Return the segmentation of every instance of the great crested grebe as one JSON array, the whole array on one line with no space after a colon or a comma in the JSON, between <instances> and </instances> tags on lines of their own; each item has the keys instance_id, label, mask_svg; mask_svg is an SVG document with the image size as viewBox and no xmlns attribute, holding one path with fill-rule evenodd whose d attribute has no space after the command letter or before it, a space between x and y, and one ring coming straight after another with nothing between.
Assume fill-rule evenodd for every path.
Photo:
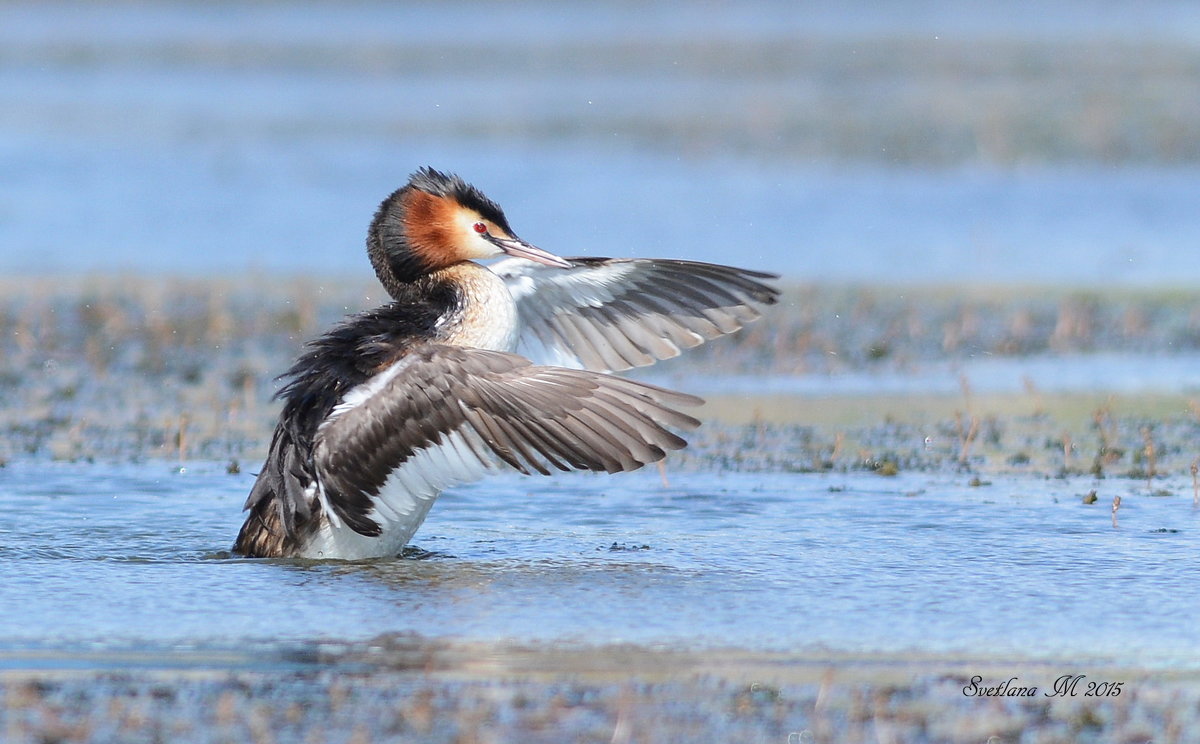
<instances>
[{"instance_id":1,"label":"great crested grebe","mask_svg":"<svg viewBox=\"0 0 1200 744\"><path fill-rule=\"evenodd\" d=\"M761 316L755 305L774 304L779 291L759 281L776 275L705 263L666 259L561 258L533 246L515 236L499 206L461 178L424 167L380 205L369 228L367 247L374 270L393 302L349 318L312 343L283 377L288 382L276 395L285 402L263 467L244 505L249 512L233 550L245 556L356 559L397 555L420 526L441 490L504 468L547 474L553 470L631 471L687 444L667 428L692 429L700 423L676 408L701 404L700 398L607 374L648 365L735 330ZM473 260L510 256L486 268Z\"/></svg>"}]
</instances>

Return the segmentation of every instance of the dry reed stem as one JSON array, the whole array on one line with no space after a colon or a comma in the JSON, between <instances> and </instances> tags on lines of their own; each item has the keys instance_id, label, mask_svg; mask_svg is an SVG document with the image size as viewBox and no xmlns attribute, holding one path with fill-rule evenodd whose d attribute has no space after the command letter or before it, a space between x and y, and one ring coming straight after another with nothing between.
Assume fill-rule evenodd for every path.
<instances>
[{"instance_id":1,"label":"dry reed stem","mask_svg":"<svg viewBox=\"0 0 1200 744\"><path fill-rule=\"evenodd\" d=\"M1193 492L1193 508L1200 506L1200 458L1195 458L1191 464L1190 471L1192 476Z\"/></svg>"},{"instance_id":2,"label":"dry reed stem","mask_svg":"<svg viewBox=\"0 0 1200 744\"><path fill-rule=\"evenodd\" d=\"M960 449L959 462L963 464L967 463L973 443L976 439L980 426L980 421L978 416L972 415L969 424L964 434L962 417L960 413L956 411L956 420L960 437Z\"/></svg>"},{"instance_id":3,"label":"dry reed stem","mask_svg":"<svg viewBox=\"0 0 1200 744\"><path fill-rule=\"evenodd\" d=\"M830 459L835 462L836 462L841 452L845 442L845 433L842 431L837 431L835 435L833 446Z\"/></svg>"},{"instance_id":4,"label":"dry reed stem","mask_svg":"<svg viewBox=\"0 0 1200 744\"><path fill-rule=\"evenodd\" d=\"M180 413L178 420L178 426L176 439L178 460L181 463L186 461L187 451L187 426L189 418L187 413Z\"/></svg>"},{"instance_id":5,"label":"dry reed stem","mask_svg":"<svg viewBox=\"0 0 1200 744\"><path fill-rule=\"evenodd\" d=\"M965 374L959 374L959 381L960 387L964 400L964 407L968 414L973 414L972 397L972 389L969 381Z\"/></svg>"},{"instance_id":6,"label":"dry reed stem","mask_svg":"<svg viewBox=\"0 0 1200 744\"><path fill-rule=\"evenodd\" d=\"M1146 465L1145 470L1147 482L1147 487L1150 488L1152 480L1157 474L1157 467L1156 448L1153 439L1152 427L1145 426L1140 429L1144 441L1143 454Z\"/></svg>"},{"instance_id":7,"label":"dry reed stem","mask_svg":"<svg viewBox=\"0 0 1200 744\"><path fill-rule=\"evenodd\" d=\"M1031 376L1025 375L1022 379L1023 386L1026 392L1033 400L1034 405L1033 414L1036 418L1045 414L1045 407L1044 398Z\"/></svg>"}]
</instances>

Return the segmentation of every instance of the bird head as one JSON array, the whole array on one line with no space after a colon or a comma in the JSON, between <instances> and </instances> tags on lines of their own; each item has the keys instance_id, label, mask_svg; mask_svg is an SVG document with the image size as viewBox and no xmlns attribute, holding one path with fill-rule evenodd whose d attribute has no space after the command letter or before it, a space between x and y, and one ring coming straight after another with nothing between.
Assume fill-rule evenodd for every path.
<instances>
[{"instance_id":1,"label":"bird head","mask_svg":"<svg viewBox=\"0 0 1200 744\"><path fill-rule=\"evenodd\" d=\"M386 287L390 287L391 282L406 283L432 272L464 261L492 258L507 254L552 266L569 267L569 262L523 241L514 234L501 208L475 187L456 176L425 167L414 173L407 184L384 200L375 214L368 234L368 250L373 266Z\"/></svg>"}]
</instances>

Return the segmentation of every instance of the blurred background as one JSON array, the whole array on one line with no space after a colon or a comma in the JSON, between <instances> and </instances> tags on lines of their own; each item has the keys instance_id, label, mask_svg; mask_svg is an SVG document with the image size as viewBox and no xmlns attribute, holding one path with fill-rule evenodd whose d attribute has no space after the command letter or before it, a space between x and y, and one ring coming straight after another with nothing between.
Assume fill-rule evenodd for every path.
<instances>
[{"instance_id":1,"label":"blurred background","mask_svg":"<svg viewBox=\"0 0 1200 744\"><path fill-rule=\"evenodd\" d=\"M362 240L376 204L421 164L456 171L501 203L520 235L558 254L684 256L775 270L793 282L1047 284L1077 286L1184 286L1200 280L1200 4L1171 0L947 3L907 0L858 6L834 2L613 2L333 2L1 3L0 12L0 271L12 275L136 274L218 277L259 273L369 278Z\"/></svg>"},{"instance_id":2,"label":"blurred background","mask_svg":"<svg viewBox=\"0 0 1200 744\"><path fill-rule=\"evenodd\" d=\"M822 741L1010 738L1145 741L1161 730L1198 742L1200 443L1200 3L1195 0L735 0L688 3L648 0L15 2L0 0L0 560L4 561L0 622L0 725L5 742L100 740L262 740L279 726L281 740L360 741L447 732L444 740L550 741L625 740L674 720L671 740L789 741L803 729ZM645 379L706 397L702 426L665 468L617 478L494 479L444 495L407 561L341 566L227 560L281 405L271 397L301 347L346 314L384 301L363 250L367 226L379 202L423 165L457 172L499 202L520 236L557 254L694 258L780 272L785 294L759 324L641 373ZM1058 673L1131 684L1118 700L1034 706L962 696L965 664L979 662L983 674L1049 688ZM714 655L702 665L680 665L664 648ZM798 685L756 687L778 675L809 677Z\"/></svg>"}]
</instances>

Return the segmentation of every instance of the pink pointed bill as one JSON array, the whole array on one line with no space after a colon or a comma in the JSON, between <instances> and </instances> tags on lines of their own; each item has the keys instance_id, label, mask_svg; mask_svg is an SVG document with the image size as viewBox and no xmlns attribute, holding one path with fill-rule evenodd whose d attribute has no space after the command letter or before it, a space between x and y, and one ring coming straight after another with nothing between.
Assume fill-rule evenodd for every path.
<instances>
[{"instance_id":1,"label":"pink pointed bill","mask_svg":"<svg viewBox=\"0 0 1200 744\"><path fill-rule=\"evenodd\" d=\"M546 265L563 268L568 268L572 265L566 260L558 256L515 238L492 238L492 242L502 249L507 255L522 258Z\"/></svg>"}]
</instances>

